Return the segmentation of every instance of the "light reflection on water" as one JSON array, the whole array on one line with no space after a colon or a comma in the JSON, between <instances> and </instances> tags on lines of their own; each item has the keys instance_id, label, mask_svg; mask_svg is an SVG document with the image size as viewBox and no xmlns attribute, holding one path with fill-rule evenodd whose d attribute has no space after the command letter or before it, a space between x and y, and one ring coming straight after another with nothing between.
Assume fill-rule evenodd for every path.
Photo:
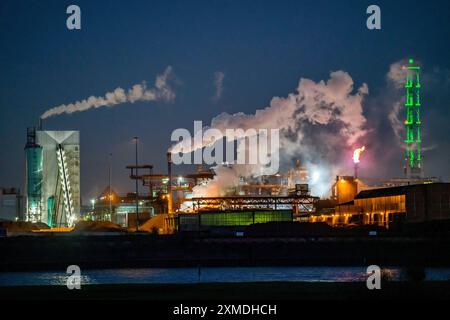
<instances>
[{"instance_id":1,"label":"light reflection on water","mask_svg":"<svg viewBox=\"0 0 450 320\"><path fill-rule=\"evenodd\" d=\"M200 277L200 282L254 282L277 281L332 282L358 282L367 280L366 268L362 267L234 267L225 267L223 268L201 268L199 273L199 268L137 268L94 270L81 270L81 284L123 284L127 283L134 284L167 283L197 283ZM64 271L58 272L14 272L0 273L0 286L48 285L66 285L68 275ZM426 268L426 281L441 281L450 280L450 268ZM389 280L399 281L405 278L401 268L383 268L382 272Z\"/></svg>"}]
</instances>

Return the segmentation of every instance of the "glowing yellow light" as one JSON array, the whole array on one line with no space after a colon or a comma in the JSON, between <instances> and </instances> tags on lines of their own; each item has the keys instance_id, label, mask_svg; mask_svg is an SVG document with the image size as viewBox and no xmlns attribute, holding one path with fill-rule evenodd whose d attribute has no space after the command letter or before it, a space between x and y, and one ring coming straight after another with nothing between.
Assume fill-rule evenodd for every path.
<instances>
[{"instance_id":1,"label":"glowing yellow light","mask_svg":"<svg viewBox=\"0 0 450 320\"><path fill-rule=\"evenodd\" d=\"M353 161L355 164L360 162L360 158L361 154L365 151L365 146L360 147L362 148L358 148L354 150L353 157Z\"/></svg>"}]
</instances>

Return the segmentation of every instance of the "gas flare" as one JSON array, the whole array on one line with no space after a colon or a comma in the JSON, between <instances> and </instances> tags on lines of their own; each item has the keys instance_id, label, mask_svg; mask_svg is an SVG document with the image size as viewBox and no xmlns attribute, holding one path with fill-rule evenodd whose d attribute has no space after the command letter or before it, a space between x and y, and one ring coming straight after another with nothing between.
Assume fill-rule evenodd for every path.
<instances>
[{"instance_id":1,"label":"gas flare","mask_svg":"<svg viewBox=\"0 0 450 320\"><path fill-rule=\"evenodd\" d=\"M358 149L354 150L353 157L353 162L356 164L360 162L360 158L361 154L365 151L365 146L361 146L363 147L357 148Z\"/></svg>"}]
</instances>

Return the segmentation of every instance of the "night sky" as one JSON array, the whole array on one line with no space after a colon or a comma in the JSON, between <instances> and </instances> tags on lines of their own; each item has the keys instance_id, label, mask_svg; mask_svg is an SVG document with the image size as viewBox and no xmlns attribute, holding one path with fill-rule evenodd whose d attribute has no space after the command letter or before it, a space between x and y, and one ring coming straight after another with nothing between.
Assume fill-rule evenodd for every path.
<instances>
[{"instance_id":1,"label":"night sky","mask_svg":"<svg viewBox=\"0 0 450 320\"><path fill-rule=\"evenodd\" d=\"M49 108L105 93L119 87L126 89L144 80L153 86L154 78L170 65L173 69L172 87L177 96L174 102L135 102L49 118L44 124L47 130L79 130L81 137L81 189L84 203L108 184L108 153L113 153L113 187L122 193L134 188L124 167L134 161L132 136L140 136L140 161L155 164L155 172L165 172L165 153L170 144L170 133L177 128L186 128L193 131L193 120L203 120L206 125L221 112L240 112L251 113L268 105L273 96L284 97L295 90L301 77L316 81L328 79L330 71L345 70L354 80L356 89L366 82L370 90L364 106L369 134L367 157L371 163L361 167L361 174L376 177L402 176L402 151L396 142L387 117L392 105L386 80L390 65L402 59L411 57L420 62L423 69L422 116L425 174L449 180L450 174L450 140L449 136L450 108L450 1L236 1L20 1L1 0L0 7L0 187L22 187L24 172L24 148L26 137L26 127L36 125L39 116ZM79 4L82 14L82 30L70 32L66 27L66 7L71 4ZM381 7L383 30L369 31L366 27L366 7L374 3ZM215 98L215 76L224 73L222 94Z\"/></svg>"}]
</instances>

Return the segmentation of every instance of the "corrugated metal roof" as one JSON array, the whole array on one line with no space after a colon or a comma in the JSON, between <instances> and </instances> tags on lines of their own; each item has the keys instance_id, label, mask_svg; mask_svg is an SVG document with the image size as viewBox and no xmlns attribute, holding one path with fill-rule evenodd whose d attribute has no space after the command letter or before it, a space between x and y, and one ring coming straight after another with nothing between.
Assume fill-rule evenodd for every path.
<instances>
[{"instance_id":1,"label":"corrugated metal roof","mask_svg":"<svg viewBox=\"0 0 450 320\"><path fill-rule=\"evenodd\" d=\"M359 199L372 198L388 196L405 195L407 192L409 190L421 188L426 189L432 188L436 186L450 186L450 183L432 183L428 184L419 184L402 186L392 187L380 188L368 190L361 191L354 199Z\"/></svg>"},{"instance_id":2,"label":"corrugated metal roof","mask_svg":"<svg viewBox=\"0 0 450 320\"><path fill-rule=\"evenodd\" d=\"M335 206L343 206L354 205L354 201L352 201L354 200L350 201L338 204Z\"/></svg>"},{"instance_id":3,"label":"corrugated metal roof","mask_svg":"<svg viewBox=\"0 0 450 320\"><path fill-rule=\"evenodd\" d=\"M406 192L407 188L412 186L399 186L397 187L380 188L376 189L366 190L359 192L355 199L373 198L378 197L390 196L406 194Z\"/></svg>"}]
</instances>

